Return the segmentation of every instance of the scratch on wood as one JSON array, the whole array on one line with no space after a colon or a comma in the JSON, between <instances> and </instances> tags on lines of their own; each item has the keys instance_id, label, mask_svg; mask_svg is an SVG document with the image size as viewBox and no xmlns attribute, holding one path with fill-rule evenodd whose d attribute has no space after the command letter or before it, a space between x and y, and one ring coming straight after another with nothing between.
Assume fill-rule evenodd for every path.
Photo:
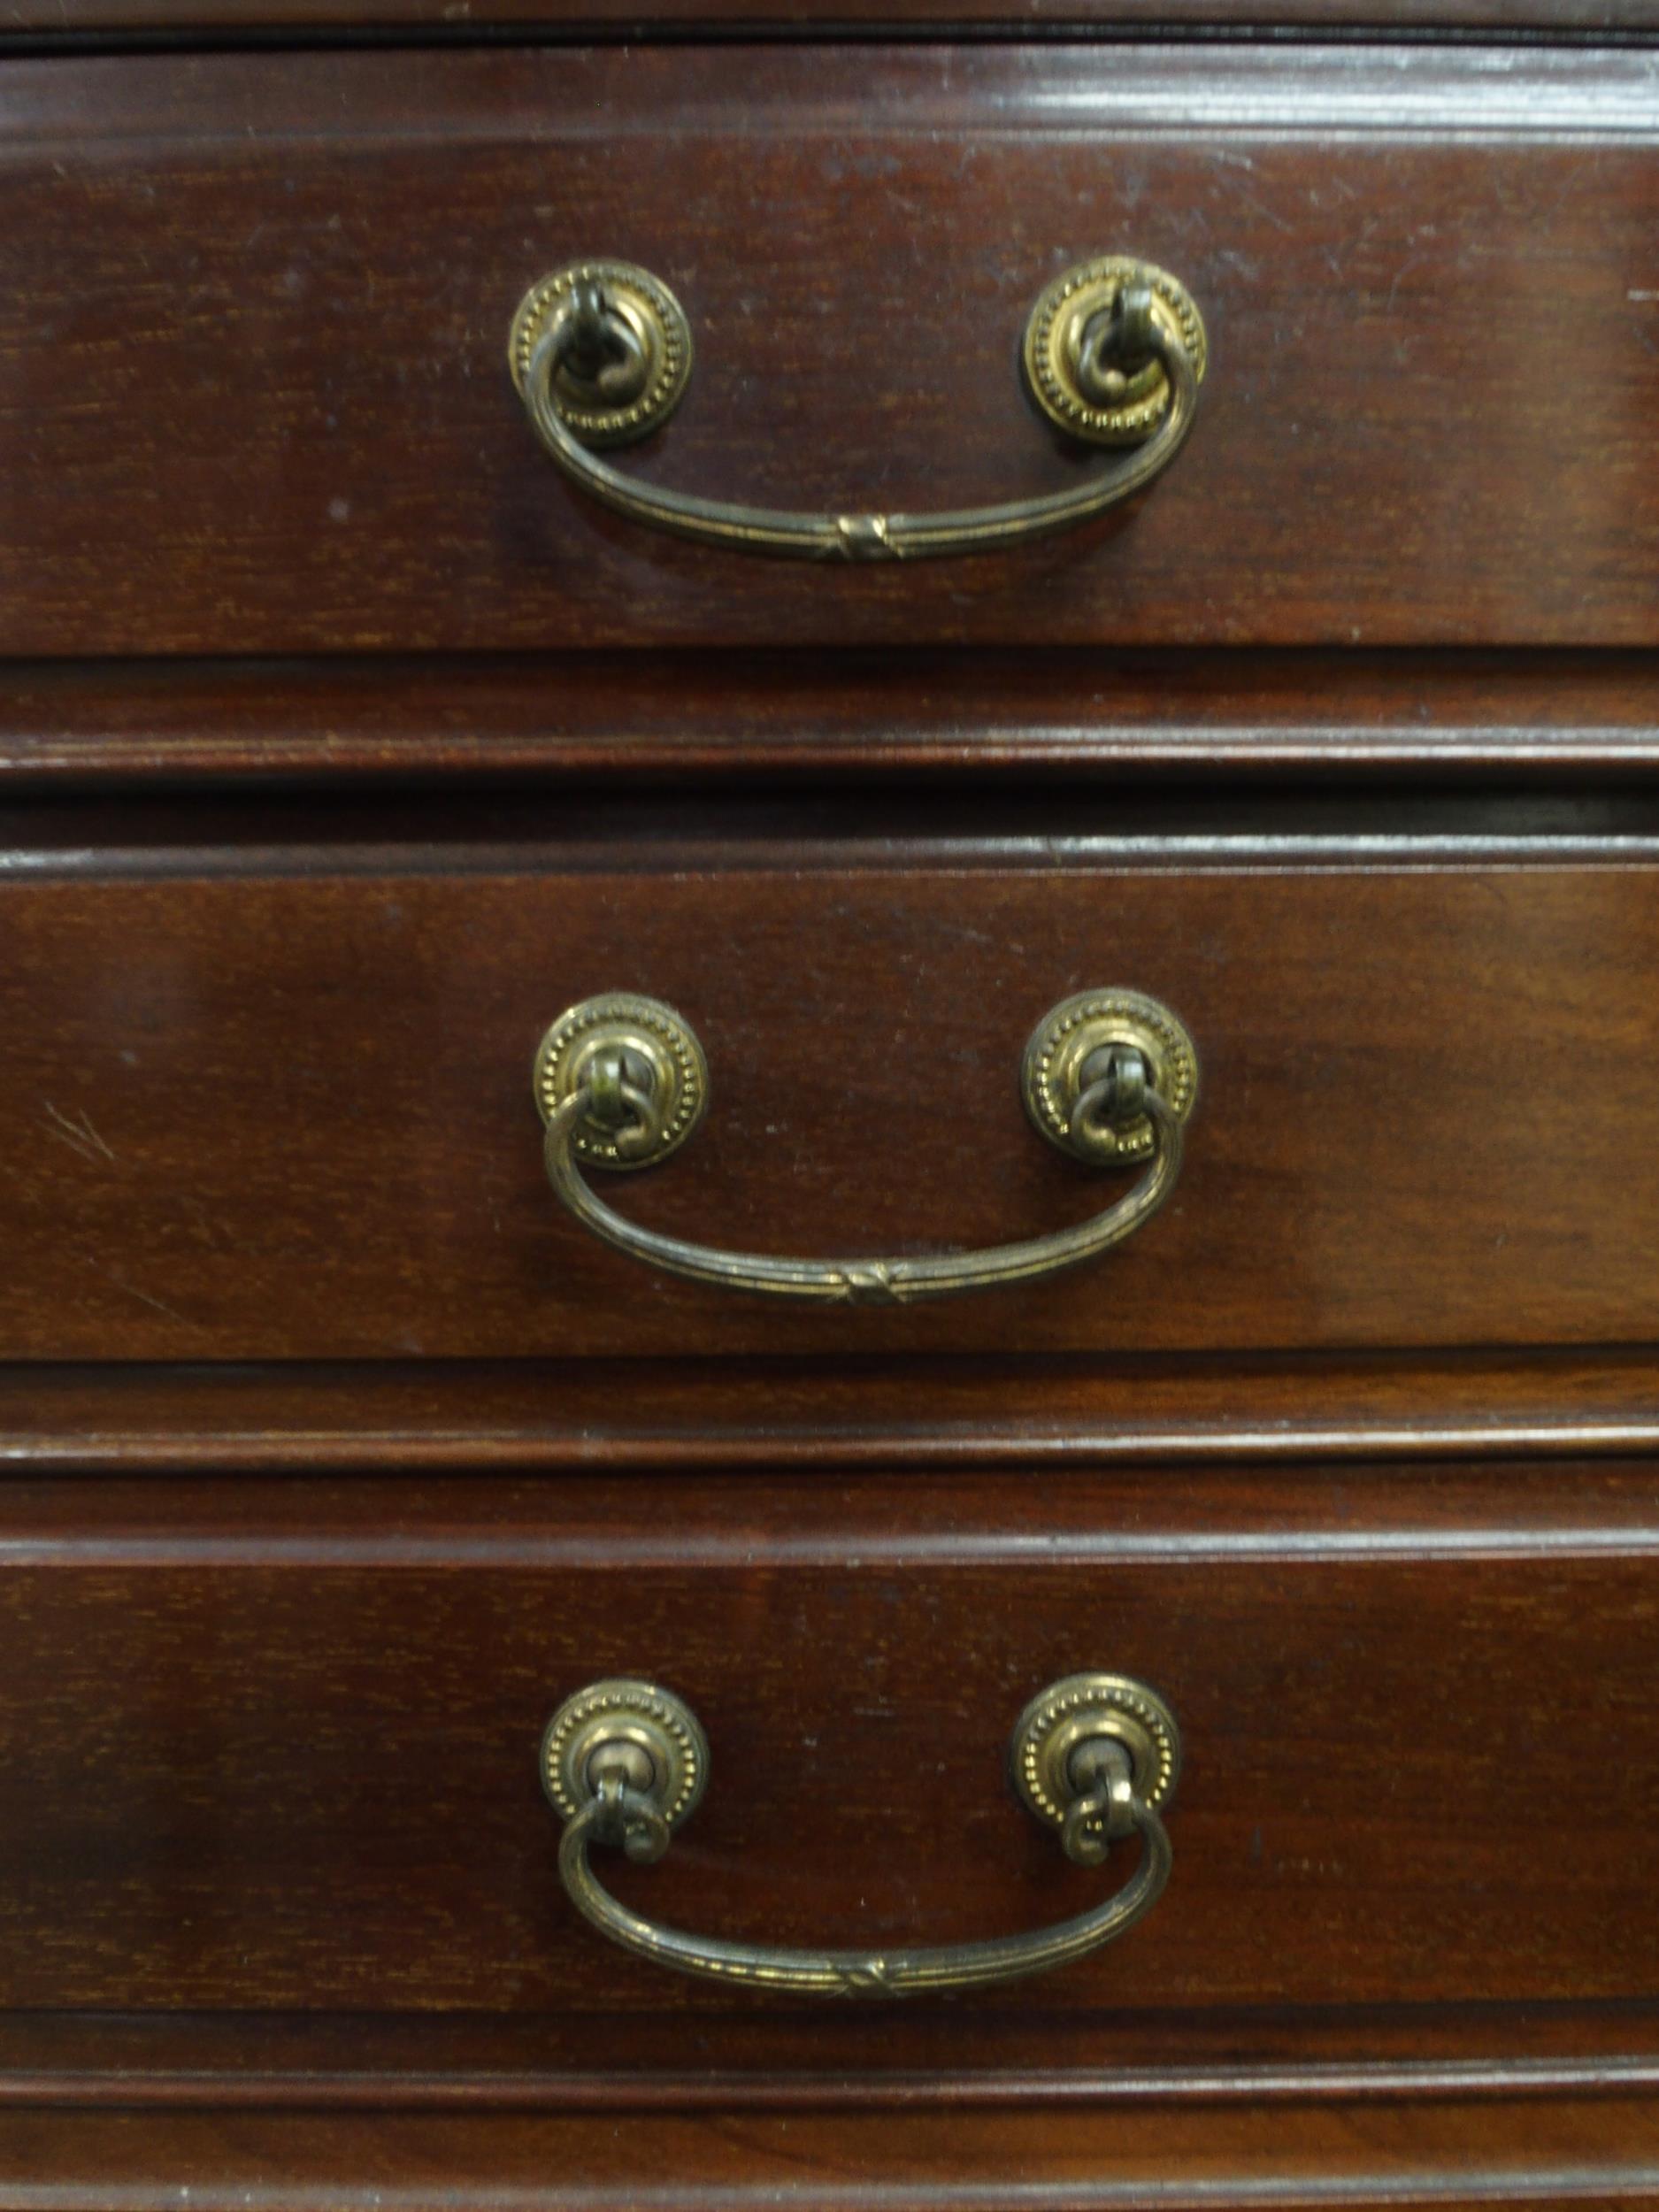
<instances>
[{"instance_id":1,"label":"scratch on wood","mask_svg":"<svg viewBox=\"0 0 1659 2212\"><path fill-rule=\"evenodd\" d=\"M193 1325L188 1316L132 1283L117 1271L103 1266L93 1256L82 1255L86 1265L95 1268L113 1287L132 1296L165 1317L186 1327Z\"/></svg>"},{"instance_id":2,"label":"scratch on wood","mask_svg":"<svg viewBox=\"0 0 1659 2212\"><path fill-rule=\"evenodd\" d=\"M112 1163L117 1156L96 1131L84 1110L75 1118L64 1115L50 1099L43 1102L51 1133L88 1161L101 1156Z\"/></svg>"}]
</instances>

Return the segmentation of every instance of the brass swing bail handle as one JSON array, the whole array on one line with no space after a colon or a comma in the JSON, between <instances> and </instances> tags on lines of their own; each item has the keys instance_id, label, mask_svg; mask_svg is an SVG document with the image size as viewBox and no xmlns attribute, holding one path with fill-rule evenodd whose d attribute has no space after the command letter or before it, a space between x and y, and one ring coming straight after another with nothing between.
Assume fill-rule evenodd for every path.
<instances>
[{"instance_id":1,"label":"brass swing bail handle","mask_svg":"<svg viewBox=\"0 0 1659 2212\"><path fill-rule=\"evenodd\" d=\"M919 1256L799 1259L732 1250L669 1236L634 1224L598 1198L581 1171L584 1162L607 1169L644 1168L666 1158L694 1133L708 1105L707 1062L695 1033L673 1008L635 994L609 993L572 1007L548 1031L538 1051L532 1083L545 1128L544 1164L556 1195L581 1224L611 1246L669 1273L722 1286L819 1302L903 1303L1032 1280L1092 1259L1132 1234L1165 1202L1181 1169L1184 1123L1197 1094L1197 1058L1190 1036L1168 1008L1138 992L1117 989L1079 993L1051 1010L1028 1040L1021 1071L1022 1097L1037 1130L1064 1152L1092 1165L1140 1165L1136 1182L1104 1210L1082 1224L990 1248Z\"/></svg>"},{"instance_id":2,"label":"brass swing bail handle","mask_svg":"<svg viewBox=\"0 0 1659 2212\"><path fill-rule=\"evenodd\" d=\"M1031 1932L957 1944L861 1950L789 1948L687 1934L634 1912L611 1893L592 1870L591 1850L613 1847L640 1864L658 1860L701 1798L709 1775L709 1742L693 1711L674 1694L637 1678L603 1679L564 1701L546 1728L540 1754L543 1789L565 1823L557 1855L561 1880L573 1905L595 1929L625 1949L678 1971L787 1994L849 1997L939 1993L1011 1980L1070 1962L1120 1935L1148 1913L1164 1890L1173 1857L1159 1810L1172 1795L1180 1763L1179 1730L1167 1704L1143 1684L1112 1673L1068 1676L1033 1699L1015 1727L1009 1769L1016 1793L1036 1820L1056 1831L1066 1856L1084 1867L1103 1863L1115 1842L1137 1836L1141 1858L1129 1883L1095 1907L1069 1920Z\"/></svg>"},{"instance_id":3,"label":"brass swing bail handle","mask_svg":"<svg viewBox=\"0 0 1659 2212\"><path fill-rule=\"evenodd\" d=\"M656 431L680 402L691 373L694 349L689 324L675 296L653 274L625 261L593 260L572 264L532 288L514 316L508 356L518 392L539 439L564 474L600 503L632 520L694 540L766 556L862 561L940 557L1003 548L1086 522L1145 488L1173 460L1191 428L1208 351L1202 321L1188 294L1168 273L1126 257L1110 255L1072 268L1047 286L1027 319L1023 354L1026 380L1039 407L1071 438L1127 449L1113 465L1079 486L1004 504L930 514L822 513L764 508L672 491L628 476L599 457L598 449L631 443Z\"/></svg>"}]
</instances>

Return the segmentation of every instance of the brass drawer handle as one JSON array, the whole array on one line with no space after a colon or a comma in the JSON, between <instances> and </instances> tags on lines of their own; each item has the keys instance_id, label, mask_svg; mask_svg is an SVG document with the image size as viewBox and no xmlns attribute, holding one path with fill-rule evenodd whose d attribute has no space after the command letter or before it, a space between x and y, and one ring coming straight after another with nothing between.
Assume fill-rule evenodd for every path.
<instances>
[{"instance_id":1,"label":"brass drawer handle","mask_svg":"<svg viewBox=\"0 0 1659 2212\"><path fill-rule=\"evenodd\" d=\"M1168 1009L1139 993L1119 989L1080 993L1052 1010L1028 1041L1020 1077L1026 1109L1040 1132L1064 1151L1091 1164L1146 1163L1131 1190L1090 1220L1041 1237L966 1253L856 1259L789 1259L711 1248L640 1227L596 1196L581 1172L582 1161L613 1170L645 1167L665 1158L694 1133L708 1104L708 1064L693 1031L672 1008L634 994L606 994L570 1008L543 1036L533 1073L535 1099L545 1125L544 1162L552 1187L566 1209L603 1241L669 1273L732 1288L823 1302L902 1303L1030 1280L1087 1261L1125 1240L1164 1203L1182 1164L1182 1128L1197 1093L1197 1060L1190 1037Z\"/></svg>"},{"instance_id":2,"label":"brass drawer handle","mask_svg":"<svg viewBox=\"0 0 1659 2212\"><path fill-rule=\"evenodd\" d=\"M1028 319L1023 352L1029 388L1042 411L1067 434L1084 442L1131 449L1111 466L1076 487L1002 505L926 515L808 512L765 509L666 490L620 472L595 449L632 443L657 429L680 401L694 358L689 324L673 293L649 273L626 262L592 259L567 265L534 285L518 306L510 335L509 361L520 396L539 438L559 469L594 500L627 518L698 541L753 553L815 559L910 559L1000 549L1086 522L1148 486L1175 457L1190 431L1208 351L1202 322L1188 294L1168 273L1128 257L1109 256L1076 266L1047 286Z\"/></svg>"},{"instance_id":3,"label":"brass drawer handle","mask_svg":"<svg viewBox=\"0 0 1659 2212\"><path fill-rule=\"evenodd\" d=\"M775 1992L818 1996L902 1996L997 1984L1069 1963L1126 1932L1158 1901L1171 1868L1171 1847L1158 1812L1174 1790L1180 1762L1179 1732L1169 1707L1141 1683L1107 1673L1069 1676L1033 1699L1015 1727L1009 1764L1016 1791L1036 1818L1056 1830L1066 1857L1085 1867L1103 1863L1113 1842L1138 1834L1141 1860L1128 1884L1101 1904L1062 1924L1015 1936L926 1947L853 1951L780 1948L698 1937L642 1917L618 1901L592 1871L590 1846L610 1846L641 1864L659 1859L703 1794L710 1766L707 1738L682 1700L649 1683L630 1679L601 1680L566 1700L549 1724L541 1746L542 1787L565 1823L559 1847L559 1876L574 1906L601 1933L634 1954L683 1972Z\"/></svg>"}]
</instances>

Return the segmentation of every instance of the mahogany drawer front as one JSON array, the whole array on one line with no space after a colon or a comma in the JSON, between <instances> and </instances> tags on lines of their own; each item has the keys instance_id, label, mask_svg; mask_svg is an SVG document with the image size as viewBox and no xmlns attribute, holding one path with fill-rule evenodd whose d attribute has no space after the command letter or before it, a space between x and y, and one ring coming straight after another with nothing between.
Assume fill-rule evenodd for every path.
<instances>
[{"instance_id":1,"label":"mahogany drawer front","mask_svg":"<svg viewBox=\"0 0 1659 2212\"><path fill-rule=\"evenodd\" d=\"M1174 1856L1169 1887L1140 1925L1086 1961L964 2003L1037 2016L1204 2008L1653 2000L1659 1992L1659 1740L1652 1721L1659 1494L1651 1465L1554 1466L1148 1481L1086 1475L1063 1490L993 1480L569 1481L558 1484L12 1485L0 1499L0 2008L718 2013L765 2001L627 1956L576 1919L555 1867L558 1823L538 1786L539 1733L562 1697L598 1676L644 1674L692 1703L712 1747L707 1793L655 1867L603 1854L603 1876L634 1910L687 1930L767 1944L887 1946L1036 1931L1123 1886L1133 1845L1089 1872L1070 1867L1009 1787L1005 1747L1020 1708L1054 1678L1089 1666L1135 1674L1166 1698L1182 1729L1186 1763L1165 1816Z\"/></svg>"},{"instance_id":2,"label":"mahogany drawer front","mask_svg":"<svg viewBox=\"0 0 1659 2212\"><path fill-rule=\"evenodd\" d=\"M16 655L888 641L1655 643L1659 639L1659 495L1648 429L1659 403L1659 59L1645 50L993 46L902 48L568 49L15 61L0 73L0 652ZM509 320L528 286L585 254L624 255L673 288L692 320L696 367L672 421L618 465L663 488L836 514L997 503L1055 490L1110 462L1059 441L1027 402L1018 366L1020 332L1041 288L1075 261L1115 251L1146 257L1184 281L1205 316L1212 357L1191 442L1132 512L1009 556L861 566L764 561L682 544L595 511L540 452L505 367Z\"/></svg>"},{"instance_id":3,"label":"mahogany drawer front","mask_svg":"<svg viewBox=\"0 0 1659 2212\"><path fill-rule=\"evenodd\" d=\"M1532 29L1619 33L1659 27L1653 0L1396 0L1386 9L1369 0L1044 0L1017 12L1006 0L656 0L648 12L623 0L583 0L579 22L775 28L818 24L831 36L859 23L956 26L972 21L1025 31L1038 24L1066 31L1087 21L1118 28L1128 25L1230 24L1258 29L1264 24L1373 30L1379 22L1484 30L1494 37ZM262 0L251 10L240 0L6 0L4 20L9 30L58 33L198 28L306 31L375 26L429 27L434 18L423 0ZM572 19L566 0L492 0L491 22L565 30Z\"/></svg>"},{"instance_id":4,"label":"mahogany drawer front","mask_svg":"<svg viewBox=\"0 0 1659 2212\"><path fill-rule=\"evenodd\" d=\"M1659 856L1641 830L1571 837L1186 838L941 839L612 837L572 808L562 828L502 842L442 835L441 810L416 810L407 841L242 844L209 808L151 847L96 850L108 822L69 810L64 833L92 851L15 843L0 882L0 1357L184 1359L685 1355L763 1350L1141 1350L1652 1341L1658 1333ZM1021 1053L1038 1020L1074 991L1120 985L1154 995L1192 1032L1201 1071L1182 1168L1164 1209L1115 1249L1065 1273L921 1305L815 1305L674 1279L598 1241L549 1188L530 1069L538 1038L564 1008L604 990L645 991L679 1010L703 1042L711 1071L707 1119L670 1160L632 1176L587 1171L618 1214L702 1245L793 1257L960 1252L1051 1233L1098 1215L1134 1178L1070 1161L1037 1134L1020 1101Z\"/></svg>"}]
</instances>

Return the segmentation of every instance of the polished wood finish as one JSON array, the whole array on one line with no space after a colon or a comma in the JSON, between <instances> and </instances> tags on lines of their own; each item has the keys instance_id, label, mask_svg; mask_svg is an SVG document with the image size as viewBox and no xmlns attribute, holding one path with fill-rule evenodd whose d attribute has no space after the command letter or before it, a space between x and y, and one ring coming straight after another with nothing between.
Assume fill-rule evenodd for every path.
<instances>
[{"instance_id":1,"label":"polished wood finish","mask_svg":"<svg viewBox=\"0 0 1659 2212\"><path fill-rule=\"evenodd\" d=\"M1659 1540L1659 1478L1647 1463L1426 1469L1409 1485L1361 1470L1145 1483L1104 1473L1023 1488L994 1476L895 1485L885 1479L438 1484L12 1485L0 1500L0 1758L4 2008L729 2014L764 2003L611 1953L569 1910L551 1865L556 1824L536 1786L537 1737L560 1696L600 1674L641 1671L691 1698L714 1747L709 1795L663 1863L615 1873L623 1895L672 1922L787 1942L946 1939L1043 1923L1099 1893L1013 1803L1003 1773L1009 1727L1031 1693L1079 1665L1109 1663L1153 1682L1179 1710L1189 1755L1171 1821L1177 1872L1146 1923L1094 1960L959 2007L1054 2021L1058 2057L1073 2014L1382 2004L1646 2003L1659 1972L1659 1925L1644 1906L1659 1870L1659 1753L1648 1719L1659 1627L1650 1593ZM828 2008L818 2046L827 2066L858 2058L859 2009Z\"/></svg>"},{"instance_id":2,"label":"polished wood finish","mask_svg":"<svg viewBox=\"0 0 1659 2212\"><path fill-rule=\"evenodd\" d=\"M1049 2016L952 2005L864 2008L854 2038L830 2022L835 2043L856 2042L847 2060L824 2046L825 2014L764 2004L698 2020L695 2042L679 2013L131 2014L0 2013L0 2108L43 2106L83 2113L108 2104L116 2077L123 2107L151 2110L485 2112L854 2111L985 2108L1274 2105L1282 2117L1310 2104L1383 2107L1402 2099L1659 2093L1659 2014L1650 2006L1395 2007L1149 2012L1128 2007L1066 2016L1061 2050Z\"/></svg>"},{"instance_id":3,"label":"polished wood finish","mask_svg":"<svg viewBox=\"0 0 1659 2212\"><path fill-rule=\"evenodd\" d=\"M699 837L695 807L535 810L511 798L494 810L413 806L368 836L277 807L17 812L0 889L9 957L0 970L0 1115L1 1350L8 1358L317 1359L981 1348L1111 1351L1645 1342L1659 1335L1659 1176L1647 1135L1659 1112L1659 848L1643 801L1581 811L1272 810L1273 835L1244 813L1008 810L956 835L838 833L831 810L722 809L723 838ZM643 988L680 1008L710 1052L714 1103L706 1127L670 1164L609 1187L640 1220L711 1243L811 1255L985 1245L1080 1219L1122 1180L1077 1169L1033 1133L1018 1096L1018 1058L1035 1020L1073 989L1122 981L1165 998L1198 1039L1203 1075L1185 1172L1166 1212L1087 1272L928 1308L810 1310L660 1279L583 1233L548 1191L528 1072L540 1033L564 1007L601 988Z\"/></svg>"},{"instance_id":4,"label":"polished wood finish","mask_svg":"<svg viewBox=\"0 0 1659 2212\"><path fill-rule=\"evenodd\" d=\"M0 0L0 2211L1066 2212L1066 2208L1652 2203L1659 2195L1659 276L1656 0ZM535 450L501 358L510 311L530 280L585 249L637 256L682 293L700 347L687 407L628 466L687 489L840 507L1013 498L1076 473L1018 390L1015 341L1040 282L1079 253L1122 244L1175 268L1205 308L1214 362L1191 448L1134 511L1069 543L930 571L787 571L659 542L586 509ZM1203 1089L1175 1203L1125 1250L1053 1287L922 1312L797 1313L658 1279L585 1240L546 1189L527 1076L536 1035L570 1000L622 983L679 1002L710 1048L713 1116L668 1168L611 1189L642 1220L778 1251L959 1247L1072 1221L1119 1186L1066 1166L1025 1125L1014 1066L1037 1015L1094 981L1155 990L1198 1033ZM605 1669L649 1671L691 1697L714 1740L711 1792L661 1867L607 1870L641 1907L730 1936L864 1944L1035 1928L1127 1877L1070 1870L1007 1787L1008 1728L1041 1682L1095 1663L1141 1674L1173 1700L1187 1735L1170 1893L1125 1942L1053 1978L944 2005L790 2007L664 1975L609 1949L565 1904L535 1745L560 1695Z\"/></svg>"},{"instance_id":5,"label":"polished wood finish","mask_svg":"<svg viewBox=\"0 0 1659 2212\"><path fill-rule=\"evenodd\" d=\"M1163 1470L1178 1464L1314 1466L1348 1460L1400 1462L1659 1455L1659 1362L1650 1350L1613 1353L1588 1355L1144 1359L940 1359L506 1362L165 1368L0 1366L0 1463L14 1475L484 1472L549 1477L602 1470L683 1472L997 1468L1035 1484L1106 1463Z\"/></svg>"},{"instance_id":6,"label":"polished wood finish","mask_svg":"<svg viewBox=\"0 0 1659 2212\"><path fill-rule=\"evenodd\" d=\"M962 30L1076 32L1235 26L1249 31L1283 25L1310 31L1471 29L1499 37L1512 32L1639 33L1659 27L1655 0L652 0L646 9L629 0L0 0L0 40L11 34L20 51L37 50L45 34L60 51L93 33L157 37L203 32L221 39L273 33L315 36L403 30L428 40L465 40L505 28L526 37L649 37L661 35L762 35L810 31L819 36L906 33L915 37L949 36Z\"/></svg>"},{"instance_id":7,"label":"polished wood finish","mask_svg":"<svg viewBox=\"0 0 1659 2212\"><path fill-rule=\"evenodd\" d=\"M127 2212L173 2212L183 2188L204 2212L335 2212L359 2193L404 2212L452 2212L456 2205L564 2212L573 2207L695 2206L699 2212L786 2205L809 2212L983 2212L1025 2202L1057 2212L1294 2212L1312 2203L1375 2208L1425 2205L1452 2212L1515 2202L1606 2212L1659 2195L1659 2106L1653 2098L1588 2095L1546 2102L1417 2100L1393 2110L1076 2113L1063 2105L1015 2115L688 2115L620 2124L613 2115L511 2122L465 2117L265 2120L44 2114L0 2121L0 2208L33 2212L42 2200Z\"/></svg>"},{"instance_id":8,"label":"polished wood finish","mask_svg":"<svg viewBox=\"0 0 1659 2212\"><path fill-rule=\"evenodd\" d=\"M855 49L530 49L16 62L0 85L0 228L13 248L0 317L0 655L880 642L1655 646L1659 641L1659 492L1649 431L1659 400L1659 56L1632 49L1034 45ZM508 319L528 283L595 245L647 263L683 296L701 350L692 392L669 427L629 465L692 492L821 508L968 504L1036 495L1089 465L1044 430L1018 387L1018 335L1041 285L1080 254L1125 247L1176 269L1204 308L1214 363L1190 447L1131 514L1012 556L857 570L760 562L671 542L595 512L538 452L503 363Z\"/></svg>"},{"instance_id":9,"label":"polished wood finish","mask_svg":"<svg viewBox=\"0 0 1659 2212\"><path fill-rule=\"evenodd\" d=\"M877 779L884 805L899 778L1137 780L1190 775L1382 785L1404 778L1489 787L1649 775L1659 764L1659 663L1638 653L1088 652L1044 654L895 651L746 655L375 657L267 664L155 662L10 664L0 668L0 782L13 789L105 789L112 780L157 785L211 775L219 786L326 778L349 790L369 782L672 779L703 794L731 778L844 783L849 776Z\"/></svg>"},{"instance_id":10,"label":"polished wood finish","mask_svg":"<svg viewBox=\"0 0 1659 2212\"><path fill-rule=\"evenodd\" d=\"M1050 2212L1295 2212L1312 2204L1377 2208L1431 2205L1439 2212L1476 2212L1498 2201L1609 2212L1659 2195L1659 2104L1651 2097L1590 2094L1538 2102L1423 2099L1389 2109L1078 2112L1063 2104L1012 2114L680 2115L623 2123L613 2114L512 2121L473 2116L260 2118L46 2113L0 2119L0 2208L32 2212L42 2202L134 2212L173 2212L185 2188L197 2212L334 2212L362 2197L403 2212L453 2212L457 2205L529 2212L687 2205L705 2212L787 2205L802 2212L991 2212L1026 2203Z\"/></svg>"}]
</instances>

